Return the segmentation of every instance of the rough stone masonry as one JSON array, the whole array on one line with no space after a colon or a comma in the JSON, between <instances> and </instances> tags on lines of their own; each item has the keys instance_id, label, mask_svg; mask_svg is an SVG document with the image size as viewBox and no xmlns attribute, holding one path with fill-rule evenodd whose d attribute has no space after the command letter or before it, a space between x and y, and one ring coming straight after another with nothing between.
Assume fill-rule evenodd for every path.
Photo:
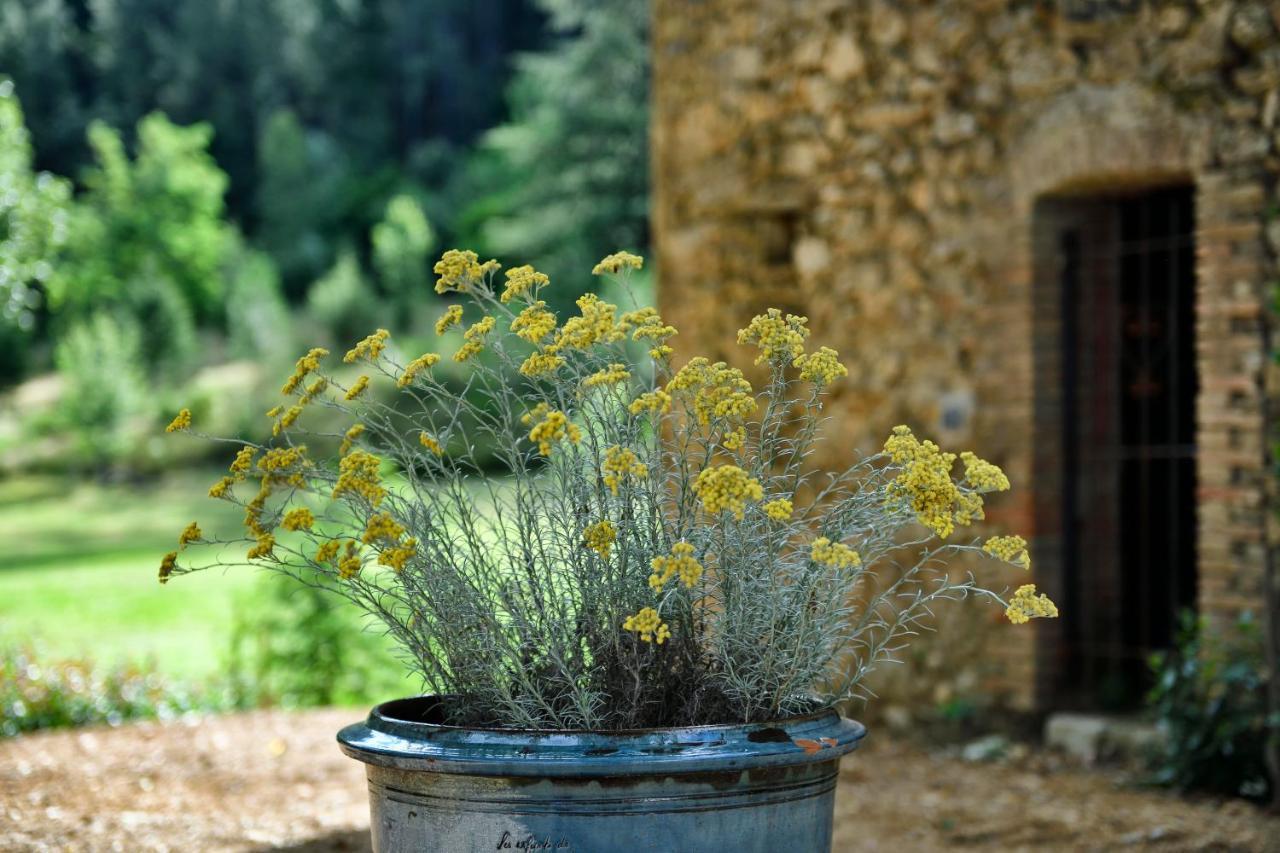
<instances>
[{"instance_id":1,"label":"rough stone masonry","mask_svg":"<svg viewBox=\"0 0 1280 853\"><path fill-rule=\"evenodd\" d=\"M1197 604L1221 622L1258 605L1269 543L1267 397L1278 389L1266 342L1280 240L1277 145L1280 141L1280 3L1167 0L910 0L654 0L653 120L654 226L663 312L681 331L677 353L702 352L750 368L750 357L733 346L734 332L767 305L809 316L817 343L839 348L852 374L833 402L828 465L839 466L852 448L875 451L892 425L903 422L946 443L968 445L1007 470L1015 491L991 504L990 526L1030 532L1037 549L1037 583L1052 593L1061 582L1044 544L1056 540L1049 490L1037 480L1049 436L1036 424L1047 376L1039 375L1034 346L1045 321L1036 299L1033 212L1040 198L1187 181L1195 197ZM985 686L1019 709L1044 704L1044 669L1054 661L1053 626L1030 631L992 626Z\"/></svg>"}]
</instances>

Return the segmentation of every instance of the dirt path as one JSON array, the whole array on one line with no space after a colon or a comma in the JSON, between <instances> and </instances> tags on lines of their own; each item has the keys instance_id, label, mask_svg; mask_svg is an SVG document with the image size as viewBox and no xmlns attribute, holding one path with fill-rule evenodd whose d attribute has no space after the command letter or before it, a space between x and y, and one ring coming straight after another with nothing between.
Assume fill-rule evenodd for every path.
<instances>
[{"instance_id":1,"label":"dirt path","mask_svg":"<svg viewBox=\"0 0 1280 853\"><path fill-rule=\"evenodd\" d=\"M333 740L336 729L358 717L351 710L299 713L263 712L175 723L42 734L0 742L0 850L238 851L279 849L317 853L367 850L367 804L362 767L340 754ZM935 849L954 845L979 850L1051 849L1280 850L1280 820L1265 817L1244 803L1184 800L1161 794L1128 790L1106 775L1060 769L1051 757L1032 756L1009 765L973 764L874 738L868 746L846 759L837 808L836 851Z\"/></svg>"}]
</instances>

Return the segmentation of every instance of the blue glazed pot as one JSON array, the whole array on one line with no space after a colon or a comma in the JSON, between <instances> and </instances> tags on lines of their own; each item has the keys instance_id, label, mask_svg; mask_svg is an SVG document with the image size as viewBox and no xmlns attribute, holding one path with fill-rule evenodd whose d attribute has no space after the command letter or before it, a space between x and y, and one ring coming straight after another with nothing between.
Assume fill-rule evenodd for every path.
<instances>
[{"instance_id":1,"label":"blue glazed pot","mask_svg":"<svg viewBox=\"0 0 1280 853\"><path fill-rule=\"evenodd\" d=\"M824 853L830 850L835 790L840 756L854 749L867 732L862 725L830 711L764 724L595 732L462 728L435 723L439 699L422 697L385 703L373 709L365 722L345 727L337 737L344 753L366 764L370 790L373 846L380 853L411 851L565 851L587 853L620 850L671 853L778 853Z\"/></svg>"}]
</instances>

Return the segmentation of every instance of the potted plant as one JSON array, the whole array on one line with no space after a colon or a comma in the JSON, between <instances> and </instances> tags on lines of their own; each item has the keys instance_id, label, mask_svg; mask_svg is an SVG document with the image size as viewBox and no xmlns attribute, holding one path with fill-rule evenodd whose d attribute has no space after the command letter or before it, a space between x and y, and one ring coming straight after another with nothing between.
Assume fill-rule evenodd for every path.
<instances>
[{"instance_id":1,"label":"potted plant","mask_svg":"<svg viewBox=\"0 0 1280 853\"><path fill-rule=\"evenodd\" d=\"M1001 604L1013 622L1057 614L1052 603L1027 584L1009 598L947 571L944 556L970 550L1029 568L1026 543L1015 535L960 542L954 531L983 517L983 495L1010 486L1001 469L966 452L957 458L899 426L880 452L837 474L815 474L807 465L828 388L848 373L831 348L808 349L806 319L770 309L739 332L766 381L758 392L739 369L698 357L678 364L670 342L676 332L650 307L619 308L590 293L577 300L578 313L561 322L541 298L549 279L528 265L505 271L469 252L449 251L436 266L438 292L450 299L435 325L464 374L435 352L400 353L384 329L357 343L333 369L322 348L303 355L282 389L285 401L271 410L273 441L243 444L210 495L245 508L244 536L210 540L193 522L178 540L246 544L245 561L331 587L378 620L422 677L425 696L387 702L338 735L343 751L367 764L376 850L829 850L837 764L866 731L837 712L938 601L977 595ZM623 281L643 261L625 251L603 259L594 271ZM201 569L172 552L163 559L159 580ZM313 458L302 437L336 445L332 463ZM341 429L307 431L321 409L336 411ZM168 428L191 430L186 409Z\"/></svg>"}]
</instances>

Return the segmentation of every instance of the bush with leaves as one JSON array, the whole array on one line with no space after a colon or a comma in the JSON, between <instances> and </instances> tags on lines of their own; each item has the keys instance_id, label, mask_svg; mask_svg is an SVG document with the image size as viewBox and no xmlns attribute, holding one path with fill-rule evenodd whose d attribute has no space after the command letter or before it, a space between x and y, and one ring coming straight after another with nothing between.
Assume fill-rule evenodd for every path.
<instances>
[{"instance_id":1,"label":"bush with leaves","mask_svg":"<svg viewBox=\"0 0 1280 853\"><path fill-rule=\"evenodd\" d=\"M1152 657L1155 684L1147 696L1148 706L1167 736L1152 760L1153 782L1185 790L1200 790L1264 800L1277 780L1269 779L1264 759L1264 746L1268 737L1280 735L1280 720L1268 717L1265 692L1266 679L1259 625L1247 615L1240 619L1233 632L1209 633L1192 612L1183 613L1175 649Z\"/></svg>"}]
</instances>

